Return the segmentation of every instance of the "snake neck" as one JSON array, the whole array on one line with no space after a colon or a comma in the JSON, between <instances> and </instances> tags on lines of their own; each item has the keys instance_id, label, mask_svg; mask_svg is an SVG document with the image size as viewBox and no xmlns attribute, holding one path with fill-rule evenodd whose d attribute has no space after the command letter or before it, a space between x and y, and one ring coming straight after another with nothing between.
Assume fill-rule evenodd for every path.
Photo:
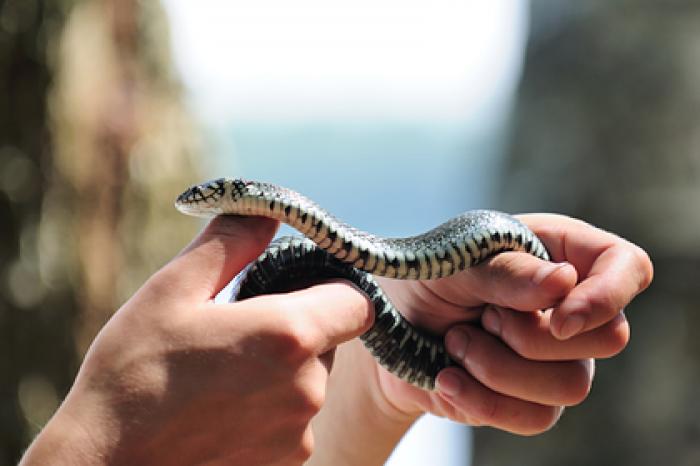
<instances>
[{"instance_id":1,"label":"snake neck","mask_svg":"<svg viewBox=\"0 0 700 466\"><path fill-rule=\"evenodd\" d=\"M234 190L230 197L231 203L223 211L230 213L270 217L290 225L337 259L354 267L379 276L401 279L434 279L448 276L472 266L501 251L514 250L529 252L543 258L548 258L544 248L534 235L521 223L509 216L491 211L473 211L451 220L421 235L404 238L383 238L352 227L331 214L306 197L292 190L265 183L257 183L252 188L248 186L238 196Z\"/></svg>"},{"instance_id":2,"label":"snake neck","mask_svg":"<svg viewBox=\"0 0 700 466\"><path fill-rule=\"evenodd\" d=\"M500 252L507 251L523 251L548 260L548 255L543 245L529 229L515 218L499 212L482 210L467 212L421 235L404 238L387 238L376 236L346 224L306 197L292 190L272 184L236 179L220 179L190 188L177 199L176 206L185 213L196 215L236 214L269 217L285 223L296 229L338 260L375 275L401 279L434 279L448 276L472 266Z\"/></svg>"},{"instance_id":3,"label":"snake neck","mask_svg":"<svg viewBox=\"0 0 700 466\"><path fill-rule=\"evenodd\" d=\"M279 220L297 230L322 249L343 262L351 264L360 269L367 271L376 271L379 256L390 246L385 239L353 227L339 219L308 198L293 190L266 183L255 183L255 186L248 186L237 193L234 189L227 202L222 204L223 213L243 215L262 216Z\"/></svg>"}]
</instances>

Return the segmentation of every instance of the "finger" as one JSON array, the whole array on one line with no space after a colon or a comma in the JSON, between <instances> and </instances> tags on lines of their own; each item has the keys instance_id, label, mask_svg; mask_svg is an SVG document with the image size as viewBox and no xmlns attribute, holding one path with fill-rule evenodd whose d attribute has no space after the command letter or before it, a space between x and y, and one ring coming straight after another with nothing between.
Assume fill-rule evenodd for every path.
<instances>
[{"instance_id":1,"label":"finger","mask_svg":"<svg viewBox=\"0 0 700 466\"><path fill-rule=\"evenodd\" d=\"M439 373L437 379L437 387L438 393L450 407L442 406L444 411L450 413L449 417L456 421L473 425L487 425L519 435L532 435L541 433L552 427L559 418L562 412L562 408L557 406L546 406L507 396L496 392L483 385L462 370L455 368L447 368Z\"/></svg>"},{"instance_id":2,"label":"finger","mask_svg":"<svg viewBox=\"0 0 700 466\"><path fill-rule=\"evenodd\" d=\"M555 263L544 261L528 254L512 252L506 252L498 255L481 264L453 277L429 283L437 294L461 306L478 306L485 302L524 311L531 311L553 306L561 301L576 285L577 273L573 266L565 262Z\"/></svg>"},{"instance_id":3,"label":"finger","mask_svg":"<svg viewBox=\"0 0 700 466\"><path fill-rule=\"evenodd\" d=\"M560 340L552 336L550 323L551 311L532 313L515 312L494 306L488 306L481 318L482 324L485 329L502 340L512 349L522 357L533 360L548 361L560 361L590 358L606 358L618 354L627 344L629 340L629 325L623 313L619 313L616 317L600 327L565 340Z\"/></svg>"},{"instance_id":4,"label":"finger","mask_svg":"<svg viewBox=\"0 0 700 466\"><path fill-rule=\"evenodd\" d=\"M644 262L632 247L627 242L620 242L602 252L596 259L588 275L566 298L554 311L551 321L551 330L554 336L560 339L565 339L598 327L613 319L638 293L648 286L649 275L644 272Z\"/></svg>"},{"instance_id":5,"label":"finger","mask_svg":"<svg viewBox=\"0 0 700 466\"><path fill-rule=\"evenodd\" d=\"M611 320L640 292L647 287L651 278L645 271L645 262L628 243L621 242L601 253L593 265L588 275L566 298L554 311L551 322L551 331L556 338L565 339L598 327Z\"/></svg>"},{"instance_id":6,"label":"finger","mask_svg":"<svg viewBox=\"0 0 700 466\"><path fill-rule=\"evenodd\" d=\"M592 380L592 364L587 361L543 362L526 359L520 356L505 345L498 339L474 327L460 325L450 330L446 336L446 344L448 352L457 361L479 382L496 392L515 398L550 406L573 405L580 403L588 394Z\"/></svg>"},{"instance_id":7,"label":"finger","mask_svg":"<svg viewBox=\"0 0 700 466\"><path fill-rule=\"evenodd\" d=\"M351 283L344 281L336 281L313 286L299 291L283 294L261 296L232 304L221 305L220 308L233 310L257 316L261 322L268 322L269 331L277 334L286 335L290 353L299 353L303 358L320 355L331 350L341 343L360 335L369 329L373 322L374 312L372 303L364 294ZM226 318L225 310L222 318Z\"/></svg>"},{"instance_id":8,"label":"finger","mask_svg":"<svg viewBox=\"0 0 700 466\"><path fill-rule=\"evenodd\" d=\"M516 216L525 224L539 237L546 246L553 261L558 262L567 261L573 264L582 276L587 275L597 256L620 240L618 236L595 227L581 220L557 214L527 214Z\"/></svg>"},{"instance_id":9,"label":"finger","mask_svg":"<svg viewBox=\"0 0 700 466\"><path fill-rule=\"evenodd\" d=\"M260 254L269 243L275 233L278 223L262 217L218 216L212 220L198 236L177 256L153 277L152 284L162 284L170 290L182 290L181 295L198 300L207 300L212 298L232 280L235 275Z\"/></svg>"},{"instance_id":10,"label":"finger","mask_svg":"<svg viewBox=\"0 0 700 466\"><path fill-rule=\"evenodd\" d=\"M600 326L612 319L639 293L650 285L653 275L653 267L647 254L640 248L614 235L577 220L559 216L547 215L531 215L521 217L547 245L556 260L566 260L575 266L582 280L576 287L555 310L551 323L551 331L556 338L565 339Z\"/></svg>"}]
</instances>

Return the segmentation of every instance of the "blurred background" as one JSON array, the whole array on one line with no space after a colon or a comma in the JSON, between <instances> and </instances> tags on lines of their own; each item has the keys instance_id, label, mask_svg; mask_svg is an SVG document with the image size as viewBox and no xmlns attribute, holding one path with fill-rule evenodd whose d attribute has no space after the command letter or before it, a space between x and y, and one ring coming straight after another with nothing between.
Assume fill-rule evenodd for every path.
<instances>
[{"instance_id":1,"label":"blurred background","mask_svg":"<svg viewBox=\"0 0 700 466\"><path fill-rule=\"evenodd\" d=\"M577 2L507 0L476 2L359 1L343 6L308 0L289 5L280 1L90 0L0 0L0 464L15 464L27 444L49 418L69 388L86 347L104 322L138 286L182 247L202 226L172 209L173 198L188 184L223 175L264 179L298 189L354 225L384 235L414 234L468 208L489 207L513 212L552 211L579 217L638 243L650 253L656 268L655 284L626 310L632 325L632 342L619 357L599 362L592 394L581 406L569 409L554 430L533 438L522 438L487 428L469 429L431 418L418 426L392 459L391 464L558 465L700 465L700 341L697 337L700 265L698 200L700 193L700 5L686 1L625 0Z\"/></svg>"}]
</instances>

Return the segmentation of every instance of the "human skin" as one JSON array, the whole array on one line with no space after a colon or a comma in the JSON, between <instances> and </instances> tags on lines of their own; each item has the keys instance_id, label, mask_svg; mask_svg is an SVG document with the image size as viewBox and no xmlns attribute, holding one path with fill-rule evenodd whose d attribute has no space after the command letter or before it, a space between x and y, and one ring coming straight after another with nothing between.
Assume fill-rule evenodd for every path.
<instances>
[{"instance_id":1,"label":"human skin","mask_svg":"<svg viewBox=\"0 0 700 466\"><path fill-rule=\"evenodd\" d=\"M555 267L524 254L502 254L479 267L440 281L416 282L381 280L393 300L412 321L437 331L447 331L447 348L466 368L449 368L438 376L438 392L428 393L410 386L382 370L355 338L372 324L371 302L352 285L342 282L323 284L292 293L258 297L238 303L214 304L213 297L250 261L259 255L274 234L276 222L261 218L221 217L214 219L194 242L155 275L115 314L96 337L64 402L28 450L21 464L136 464L242 464L381 464L410 424L425 411L475 425L485 424L525 435L544 431L556 421L563 406L577 403L586 398L593 374L591 358L612 356L626 346L629 326L620 311L651 279L650 261L636 246L580 222L561 217L523 217L550 248L555 260L569 262ZM573 314L586 316L582 333L570 337L562 327L563 317ZM470 340L464 352L457 347L459 331L466 332ZM487 331L464 323L480 319ZM484 312L486 302L500 306Z\"/></svg>"},{"instance_id":2,"label":"human skin","mask_svg":"<svg viewBox=\"0 0 700 466\"><path fill-rule=\"evenodd\" d=\"M549 248L554 264L549 264L526 254L504 253L469 271L442 280L402 282L380 279L381 284L397 306L413 322L438 332L446 332L447 351L467 370L455 367L443 370L437 377L437 392L420 390L394 377L372 361L356 340L338 347L337 362L331 375L326 403L314 422L318 447L308 465L382 464L406 430L424 411L474 426L487 425L522 435L533 435L546 431L556 423L565 407L581 403L589 393L594 373L594 359L615 356L629 341L629 326L622 309L638 294L650 285L654 271L648 256L639 246L578 220L558 215L534 214L519 216ZM360 370L367 385L359 389L352 383ZM354 443L336 441L345 438L362 439ZM358 411L356 406L371 406Z\"/></svg>"}]
</instances>

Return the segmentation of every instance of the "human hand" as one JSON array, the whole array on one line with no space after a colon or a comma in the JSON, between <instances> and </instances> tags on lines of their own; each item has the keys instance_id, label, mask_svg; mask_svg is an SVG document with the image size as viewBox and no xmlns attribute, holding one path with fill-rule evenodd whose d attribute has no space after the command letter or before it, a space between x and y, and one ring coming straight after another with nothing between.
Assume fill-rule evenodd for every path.
<instances>
[{"instance_id":1,"label":"human hand","mask_svg":"<svg viewBox=\"0 0 700 466\"><path fill-rule=\"evenodd\" d=\"M579 403L588 395L594 372L593 358L611 357L627 346L629 327L622 310L636 295L650 284L653 270L649 258L640 248L614 235L577 220L557 215L527 215L520 217L541 239L549 249L554 263L548 263L523 253L503 253L477 267L445 279L429 281L410 281L380 280L395 304L413 323L446 335L447 350L467 371L456 367L443 370L437 378L438 391L432 393L419 390L392 376L377 365L377 388L400 416L429 412L471 425L489 425L519 434L535 434L545 431L555 423L564 407ZM481 322L482 326L465 324L466 321Z\"/></svg>"},{"instance_id":2,"label":"human hand","mask_svg":"<svg viewBox=\"0 0 700 466\"><path fill-rule=\"evenodd\" d=\"M336 282L289 294L264 296L238 303L216 304L211 299L249 262L256 258L272 237L277 223L261 218L221 217L214 219L194 242L154 276L112 317L93 342L68 397L26 454L22 464L159 464L301 464L310 454L314 442L309 423L321 406L335 346L364 332L371 324L371 302L350 285Z\"/></svg>"}]
</instances>

